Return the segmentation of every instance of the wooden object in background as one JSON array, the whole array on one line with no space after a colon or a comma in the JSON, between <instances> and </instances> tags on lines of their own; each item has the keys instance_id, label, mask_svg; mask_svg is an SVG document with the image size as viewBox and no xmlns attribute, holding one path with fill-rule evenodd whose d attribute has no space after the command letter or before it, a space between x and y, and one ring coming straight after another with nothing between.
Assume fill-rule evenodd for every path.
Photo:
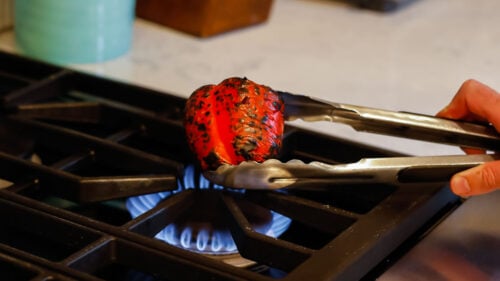
<instances>
[{"instance_id":1,"label":"wooden object in background","mask_svg":"<svg viewBox=\"0 0 500 281\"><path fill-rule=\"evenodd\" d=\"M264 22L268 19L272 4L272 0L137 0L136 9L136 15L147 20L185 32L200 37L206 37L232 30Z\"/></svg>"},{"instance_id":2,"label":"wooden object in background","mask_svg":"<svg viewBox=\"0 0 500 281\"><path fill-rule=\"evenodd\" d=\"M0 32L2 32L11 29L13 26L14 18L13 13L14 15L14 0L0 0Z\"/></svg>"}]
</instances>

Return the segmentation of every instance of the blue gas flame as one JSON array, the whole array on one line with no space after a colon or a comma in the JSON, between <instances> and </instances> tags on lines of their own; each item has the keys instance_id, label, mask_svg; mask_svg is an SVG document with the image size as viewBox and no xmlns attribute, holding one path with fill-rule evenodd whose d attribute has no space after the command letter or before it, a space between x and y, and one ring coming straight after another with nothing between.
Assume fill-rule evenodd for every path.
<instances>
[{"instance_id":1,"label":"blue gas flame","mask_svg":"<svg viewBox=\"0 0 500 281\"><path fill-rule=\"evenodd\" d=\"M196 252L211 254L226 254L237 253L237 247L233 239L229 230L222 230L214 229L197 225L196 227L184 226L178 226L174 223L168 225L155 236L156 238L164 241L172 245ZM133 218L134 218L151 209L161 201L170 196L187 189L211 189L220 190L225 188L212 183L202 176L196 177L196 172L194 166L190 165L185 168L185 174L183 178L178 180L178 187L176 190L138 196L127 198L126 205ZM258 232L274 238L278 237L287 230L292 220L274 211L270 211L272 216L270 226L264 229L254 229ZM234 190L234 192L246 192L243 190Z\"/></svg>"}]
</instances>

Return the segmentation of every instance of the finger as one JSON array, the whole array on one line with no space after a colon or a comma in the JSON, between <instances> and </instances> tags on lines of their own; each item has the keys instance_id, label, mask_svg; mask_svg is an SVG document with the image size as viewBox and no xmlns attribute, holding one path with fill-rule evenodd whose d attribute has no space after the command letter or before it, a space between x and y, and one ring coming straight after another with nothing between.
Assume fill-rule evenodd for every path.
<instances>
[{"instance_id":1,"label":"finger","mask_svg":"<svg viewBox=\"0 0 500 281\"><path fill-rule=\"evenodd\" d=\"M474 93L478 90L476 89L484 86L481 83L474 80L467 80L462 84L457 92L453 98L447 106L437 113L437 116L442 117L454 119L470 119L466 118L471 114L467 105L465 97L469 93Z\"/></svg>"},{"instance_id":2,"label":"finger","mask_svg":"<svg viewBox=\"0 0 500 281\"><path fill-rule=\"evenodd\" d=\"M478 105L487 106L491 106L491 104L484 104L485 96L487 100L488 96L496 96L497 92L491 88L484 84L473 79L469 79L463 83L451 101L449 105L439 112L438 114L449 118L460 119L475 113L471 110Z\"/></svg>"},{"instance_id":3,"label":"finger","mask_svg":"<svg viewBox=\"0 0 500 281\"><path fill-rule=\"evenodd\" d=\"M497 130L500 130L500 109L500 95L493 89L475 80L470 79L464 82L448 106L439 112L437 116L455 119L472 120L487 121L493 124Z\"/></svg>"},{"instance_id":4,"label":"finger","mask_svg":"<svg viewBox=\"0 0 500 281\"><path fill-rule=\"evenodd\" d=\"M465 197L487 193L500 188L500 161L494 161L492 162L488 162L470 169L461 172L454 175L451 180L450 183L451 190L457 195Z\"/></svg>"}]
</instances>

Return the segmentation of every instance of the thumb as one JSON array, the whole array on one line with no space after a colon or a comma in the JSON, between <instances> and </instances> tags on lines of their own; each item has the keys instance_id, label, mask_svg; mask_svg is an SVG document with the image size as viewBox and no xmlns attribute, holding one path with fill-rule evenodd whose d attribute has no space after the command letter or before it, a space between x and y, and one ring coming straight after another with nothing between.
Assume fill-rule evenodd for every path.
<instances>
[{"instance_id":1,"label":"thumb","mask_svg":"<svg viewBox=\"0 0 500 281\"><path fill-rule=\"evenodd\" d=\"M464 197L482 194L490 192L500 188L500 161L491 161L458 173L453 176L450 182L450 186L453 192L458 195Z\"/></svg>"}]
</instances>

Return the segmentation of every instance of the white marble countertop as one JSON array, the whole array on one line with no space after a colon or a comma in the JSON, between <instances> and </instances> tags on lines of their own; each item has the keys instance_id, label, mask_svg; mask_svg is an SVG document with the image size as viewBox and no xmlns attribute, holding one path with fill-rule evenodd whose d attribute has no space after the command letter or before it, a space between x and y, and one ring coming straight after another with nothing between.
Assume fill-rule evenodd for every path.
<instances>
[{"instance_id":1,"label":"white marble countertop","mask_svg":"<svg viewBox=\"0 0 500 281\"><path fill-rule=\"evenodd\" d=\"M418 0L396 13L385 14L364 10L333 0L275 0L269 22L209 38L201 39L139 19L135 21L133 46L127 54L115 60L97 64L69 65L76 69L186 97L195 89L204 84L216 83L230 76L242 76L277 89L310 95L337 102L402 111L407 111L432 115L445 106L465 79L474 78L500 90L500 53L497 48L500 44L500 1L482 0ZM450 154L461 153L458 148L357 132L344 125L324 123L305 124L299 121L298 125L349 139L415 155ZM0 50L18 53L12 30L0 34Z\"/></svg>"}]
</instances>

